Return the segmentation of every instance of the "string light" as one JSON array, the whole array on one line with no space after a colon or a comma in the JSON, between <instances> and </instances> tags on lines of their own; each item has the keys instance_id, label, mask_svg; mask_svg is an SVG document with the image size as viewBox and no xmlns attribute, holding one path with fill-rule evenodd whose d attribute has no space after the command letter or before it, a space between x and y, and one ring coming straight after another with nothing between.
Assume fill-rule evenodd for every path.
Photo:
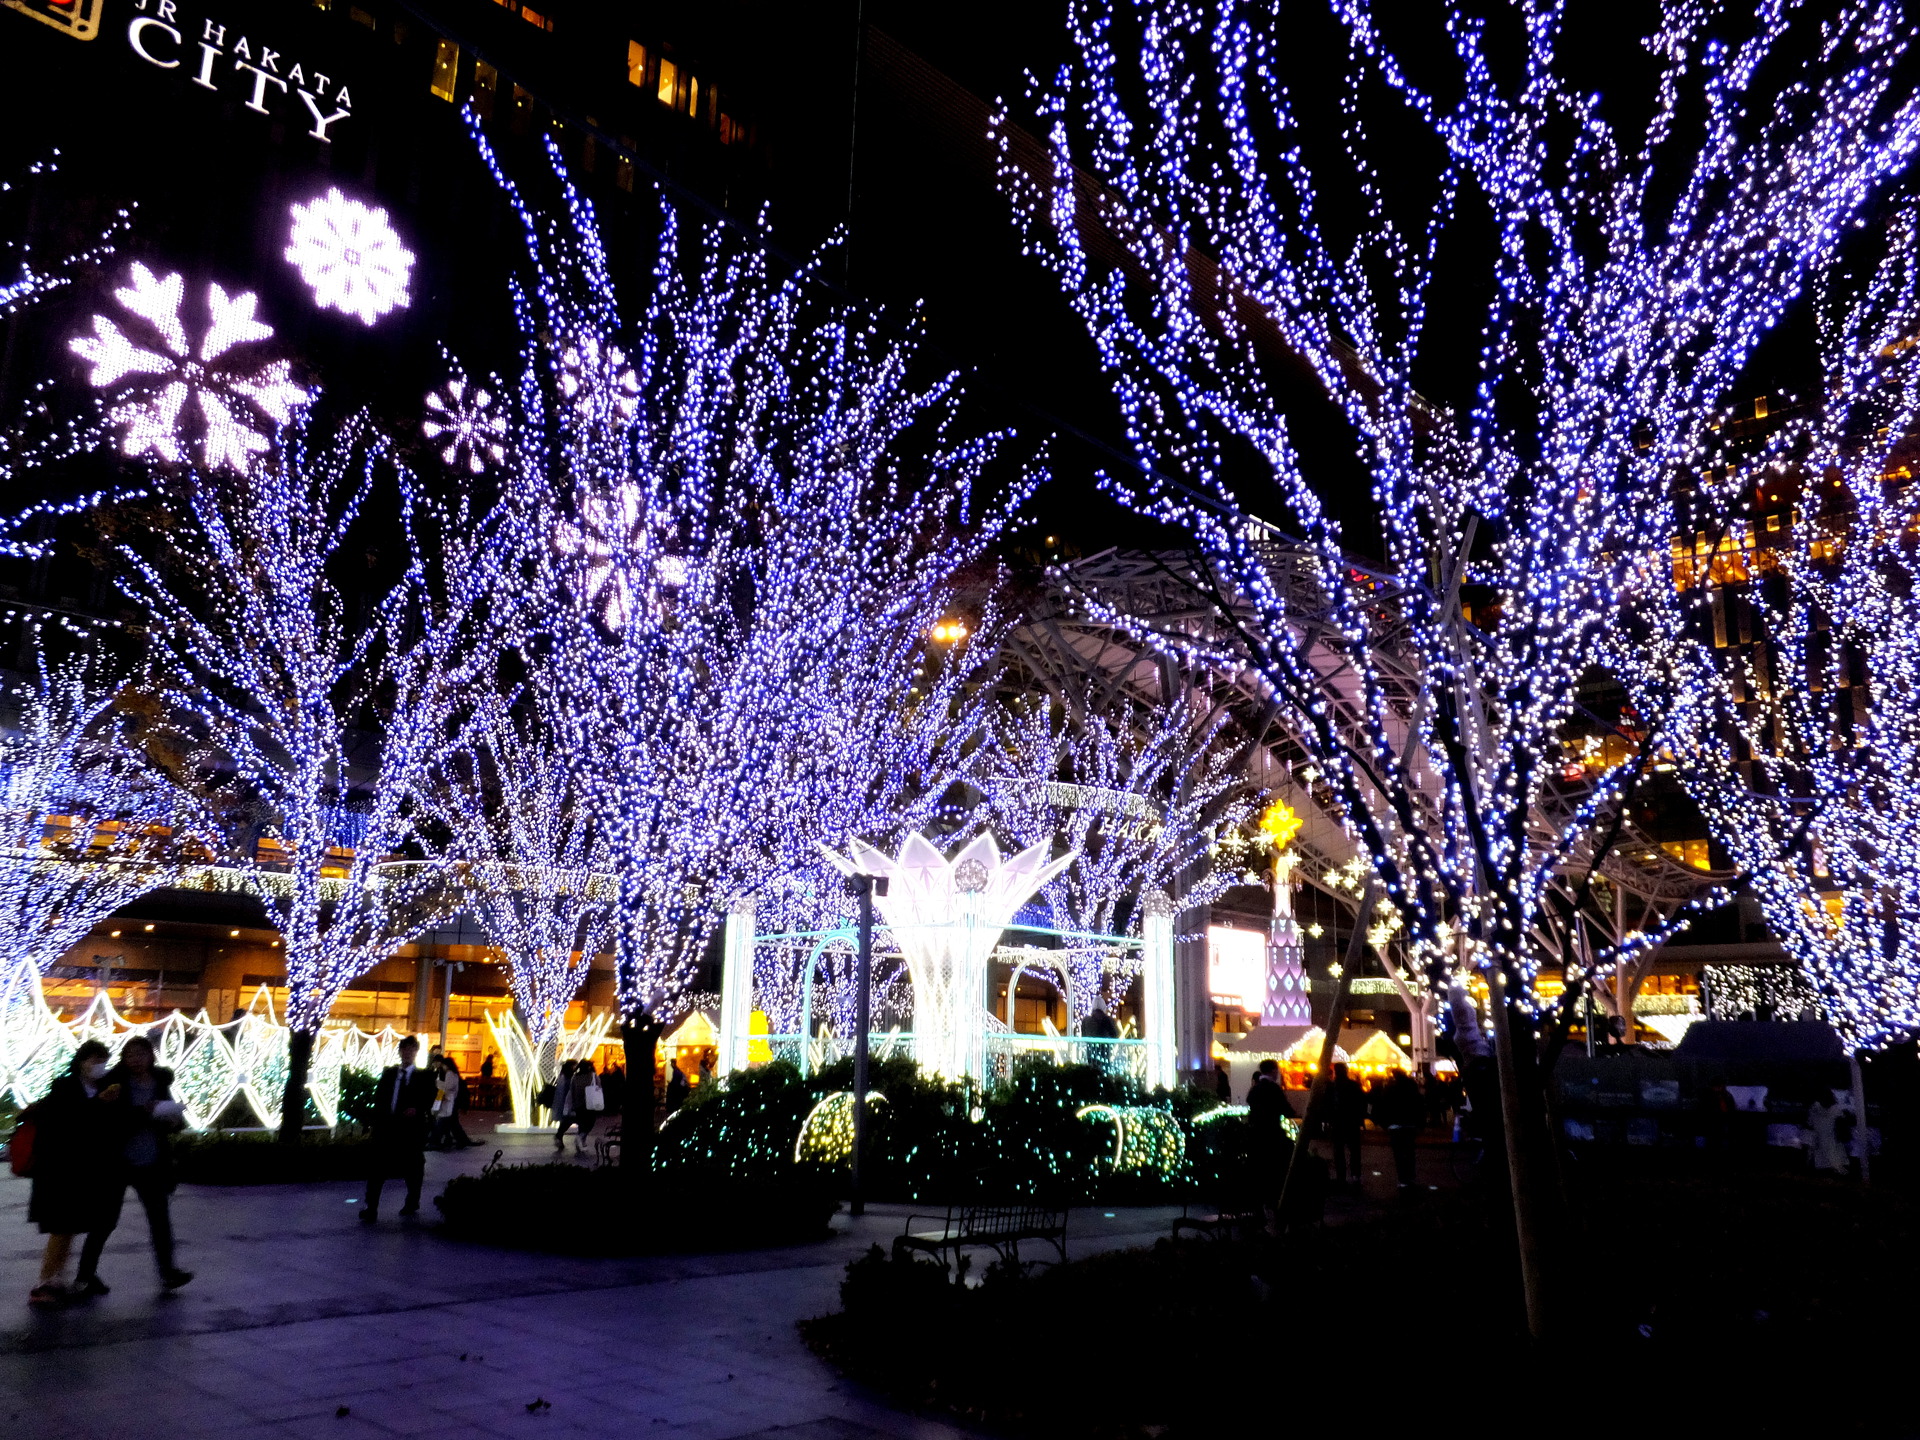
<instances>
[{"instance_id":1,"label":"string light","mask_svg":"<svg viewBox=\"0 0 1920 1440\"><path fill-rule=\"evenodd\" d=\"M1898 64L1909 32L1897 5L1864 0L1814 18L1769 8L1736 43L1718 34L1719 12L1663 3L1649 44L1658 74L1652 118L1625 134L1565 74L1556 17L1515 28L1516 58L1490 56L1482 23L1451 4L1444 11L1453 54L1444 100L1413 78L1365 5L1332 3L1349 43L1337 131L1329 137L1280 74L1301 52L1266 8L1236 0L1077 0L1069 12L1074 61L1035 93L1043 154L996 116L1000 174L1030 252L1048 265L1101 354L1144 478L1109 485L1138 510L1193 534L1200 558L1184 575L1215 623L1211 633L1088 597L1097 619L1156 636L1182 661L1248 676L1288 713L1327 786L1323 808L1350 833L1399 910L1415 964L1435 985L1456 966L1500 975L1520 1005L1547 951L1531 939L1547 892L1618 803L1631 767L1616 765L1568 783L1566 734L1641 557L1668 542L1659 503L1674 474L1702 470L1721 441L1711 425L1748 360L1877 189L1905 169L1920 139L1920 106ZM1266 348L1279 344L1333 400L1367 472L1383 547L1379 563L1355 560L1294 442ZM1228 478L1254 457L1300 534L1291 537L1244 511ZM1478 327L1429 326L1432 295L1486 294ZM1422 397L1416 376L1470 376L1459 411ZM1087 225L1122 256L1100 269ZM1333 164L1312 161L1324 138L1342 147ZM1335 194L1353 202L1332 237Z\"/></svg>"},{"instance_id":2,"label":"string light","mask_svg":"<svg viewBox=\"0 0 1920 1440\"><path fill-rule=\"evenodd\" d=\"M604 841L617 892L614 943L618 1005L627 1018L655 1015L692 984L720 918L737 897L762 894L831 831L821 823L835 793L871 796L923 664L927 633L949 604L954 575L977 560L1036 478L1002 462L1000 437L962 433L951 380L916 390L907 377L910 350L806 297L806 276L776 281L759 251L729 252L712 235L685 236L667 213L648 303L631 332L620 323L597 223L554 157L557 202L536 213L476 133L476 141L523 223L531 266L520 300L522 370L515 384L487 383L502 399L508 434L503 482L515 520L514 551L533 580L524 601L529 651L563 718L559 743ZM1001 504L985 500L1004 469Z\"/></svg>"},{"instance_id":3,"label":"string light","mask_svg":"<svg viewBox=\"0 0 1920 1440\"><path fill-rule=\"evenodd\" d=\"M1007 706L996 721L991 762L1000 773L986 782L995 823L1017 845L1060 842L1073 859L1041 892L1053 928L1085 934L1118 934L1135 922L1140 897L1186 880L1180 903L1188 909L1211 904L1238 880L1229 867L1207 867L1197 880L1191 876L1222 834L1240 829L1257 806L1233 757L1223 713L1197 719L1181 702L1153 706L1127 701L1077 720L1045 703ZM1143 965L1140 949L1069 944L1051 959L1062 975L1071 1028L1078 1034L1095 1009L1116 1013Z\"/></svg>"}]
</instances>

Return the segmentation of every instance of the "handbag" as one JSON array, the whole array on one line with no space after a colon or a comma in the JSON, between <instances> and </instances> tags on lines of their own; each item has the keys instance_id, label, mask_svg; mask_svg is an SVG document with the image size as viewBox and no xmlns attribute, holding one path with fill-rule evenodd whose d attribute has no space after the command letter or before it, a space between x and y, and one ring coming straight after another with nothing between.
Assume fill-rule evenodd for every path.
<instances>
[{"instance_id":1,"label":"handbag","mask_svg":"<svg viewBox=\"0 0 1920 1440\"><path fill-rule=\"evenodd\" d=\"M37 1136L37 1121L31 1108L22 1114L9 1141L8 1150L11 1169L15 1176L26 1178L32 1176L34 1149Z\"/></svg>"},{"instance_id":2,"label":"handbag","mask_svg":"<svg viewBox=\"0 0 1920 1440\"><path fill-rule=\"evenodd\" d=\"M585 1109L589 1112L603 1112L605 1107L604 1092L597 1080L584 1088L584 1099Z\"/></svg>"}]
</instances>

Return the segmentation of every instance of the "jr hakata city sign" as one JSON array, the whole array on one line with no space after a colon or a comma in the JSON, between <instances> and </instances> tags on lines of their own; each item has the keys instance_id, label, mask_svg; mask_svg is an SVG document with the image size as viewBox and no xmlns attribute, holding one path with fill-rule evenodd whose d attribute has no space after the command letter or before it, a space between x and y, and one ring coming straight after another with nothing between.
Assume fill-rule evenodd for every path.
<instances>
[{"instance_id":1,"label":"jr hakata city sign","mask_svg":"<svg viewBox=\"0 0 1920 1440\"><path fill-rule=\"evenodd\" d=\"M288 115L306 124L309 137L330 144L332 127L352 116L352 101L347 85L322 71L303 64L232 24L213 17L184 14L176 0L132 0L133 15L124 31L128 46L141 61L160 69L178 72L182 78L204 89L239 94L248 109L263 115ZM92 40L101 32L105 0L0 0L6 7L40 20L78 40Z\"/></svg>"}]
</instances>

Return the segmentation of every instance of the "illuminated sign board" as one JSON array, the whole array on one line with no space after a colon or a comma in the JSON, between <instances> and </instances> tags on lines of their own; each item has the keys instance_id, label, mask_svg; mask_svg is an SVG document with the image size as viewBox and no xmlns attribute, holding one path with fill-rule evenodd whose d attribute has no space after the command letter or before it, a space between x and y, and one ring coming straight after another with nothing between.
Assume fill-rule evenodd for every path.
<instances>
[{"instance_id":1,"label":"illuminated sign board","mask_svg":"<svg viewBox=\"0 0 1920 1440\"><path fill-rule=\"evenodd\" d=\"M237 95L253 113L291 119L304 126L309 137L330 144L334 127L352 116L352 99L346 82L287 53L227 18L188 11L176 0L132 0L132 14L124 32L126 43L139 60L158 69L176 72L182 81L212 91ZM81 40L93 40L101 31L106 0L0 0L1 4Z\"/></svg>"}]
</instances>

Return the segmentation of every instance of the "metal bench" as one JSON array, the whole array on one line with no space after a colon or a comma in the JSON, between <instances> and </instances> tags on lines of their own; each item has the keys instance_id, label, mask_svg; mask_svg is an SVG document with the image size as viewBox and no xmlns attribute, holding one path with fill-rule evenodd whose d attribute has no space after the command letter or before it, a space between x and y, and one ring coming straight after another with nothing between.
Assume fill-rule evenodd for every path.
<instances>
[{"instance_id":1,"label":"metal bench","mask_svg":"<svg viewBox=\"0 0 1920 1440\"><path fill-rule=\"evenodd\" d=\"M1066 1206L1031 1200L995 1204L971 1202L948 1207L938 1229L915 1229L916 1223L934 1220L934 1216L909 1215L902 1234L893 1241L893 1256L903 1260L914 1251L929 1254L941 1262L943 1269L952 1272L964 1251L973 1248L992 1248L1004 1263L1019 1264L1019 1243L1024 1240L1041 1240L1053 1246L1060 1262L1066 1260L1064 1240L1067 1221Z\"/></svg>"}]
</instances>

